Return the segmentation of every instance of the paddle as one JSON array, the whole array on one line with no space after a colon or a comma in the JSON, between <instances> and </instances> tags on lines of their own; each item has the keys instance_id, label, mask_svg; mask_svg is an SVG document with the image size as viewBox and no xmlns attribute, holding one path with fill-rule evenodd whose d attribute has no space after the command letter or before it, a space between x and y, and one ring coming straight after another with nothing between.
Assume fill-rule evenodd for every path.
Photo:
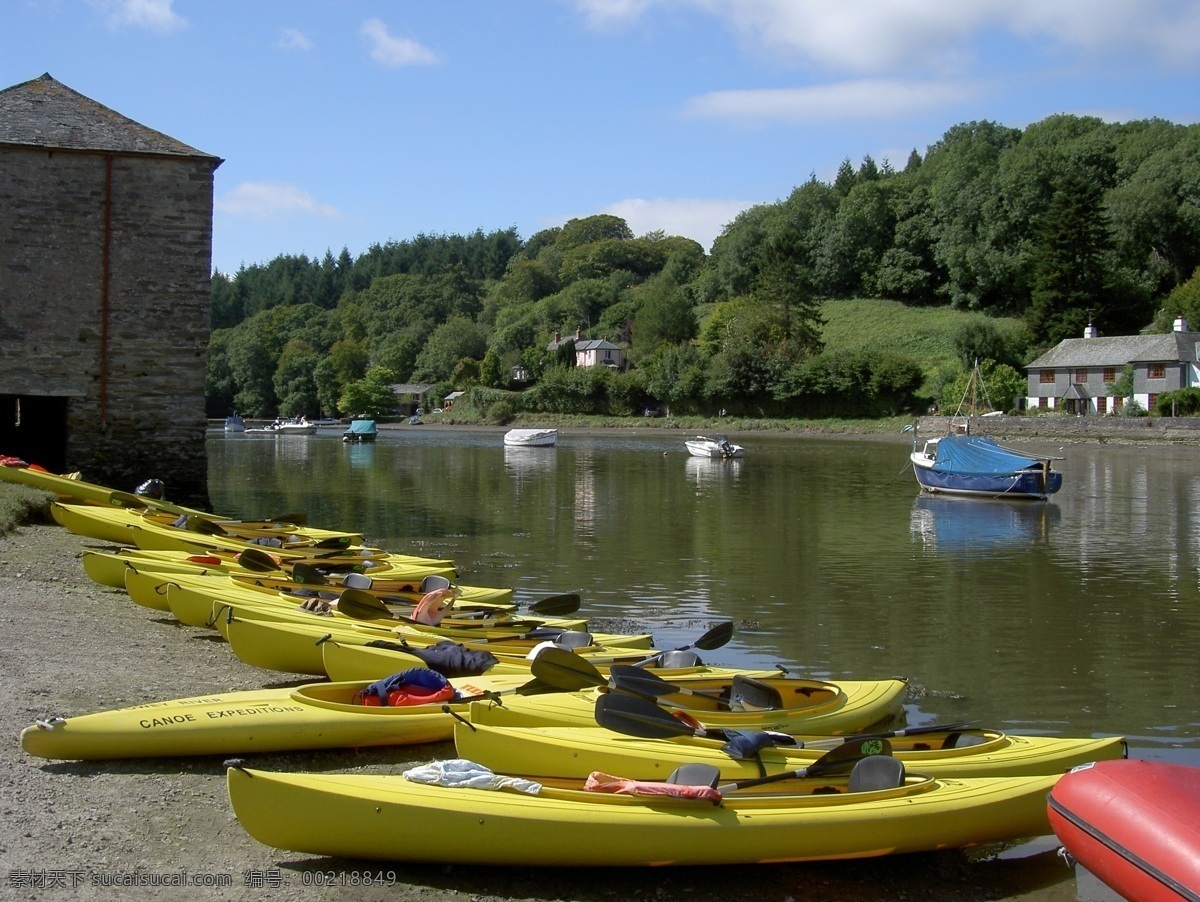
<instances>
[{"instance_id":1,"label":"paddle","mask_svg":"<svg viewBox=\"0 0 1200 902\"><path fill-rule=\"evenodd\" d=\"M281 569L280 560L266 552L256 548L248 548L238 553L236 560L238 564L245 569L257 572L273 572Z\"/></svg>"},{"instance_id":2,"label":"paddle","mask_svg":"<svg viewBox=\"0 0 1200 902\"><path fill-rule=\"evenodd\" d=\"M680 692L710 698L715 697L704 691L686 689L665 681L654 674L631 665L615 665L609 670L615 675L612 680L599 672L592 662L562 649L548 648L538 654L531 663L532 672L547 682L553 683L562 680L586 679L591 685L601 687L612 685L641 696L656 699L662 695ZM753 701L749 696L753 692L755 681L739 680L735 677L740 686L748 686L743 697L748 703ZM764 686L773 696L768 699L758 699L772 702L777 709L782 703L776 703L779 695L772 687ZM626 675L620 680L618 675Z\"/></svg>"},{"instance_id":3,"label":"paddle","mask_svg":"<svg viewBox=\"0 0 1200 902\"><path fill-rule=\"evenodd\" d=\"M411 622L408 617L396 615L382 599L363 590L348 588L342 591L338 600L338 609L351 618L361 620L395 620L407 623ZM553 596L542 600L529 609L541 614L570 613L578 609L581 602L578 595ZM534 638L534 636L519 637L515 636L511 638ZM555 633L563 632L555 628Z\"/></svg>"},{"instance_id":4,"label":"paddle","mask_svg":"<svg viewBox=\"0 0 1200 902\"><path fill-rule=\"evenodd\" d=\"M674 649L666 649L635 663L635 666L642 667L654 661L664 654L670 652L684 652L696 647L705 650L711 650L722 647L730 641L735 627L731 621L725 621L711 628L695 641Z\"/></svg>"},{"instance_id":5,"label":"paddle","mask_svg":"<svg viewBox=\"0 0 1200 902\"><path fill-rule=\"evenodd\" d=\"M632 665L613 664L610 669L610 681L615 688L652 699L671 694L679 694L711 698L715 697L712 691L693 690L670 683L655 674ZM738 674L733 677L729 699L718 699L721 703L729 707L739 704L748 709L778 710L784 707L778 691L768 684Z\"/></svg>"},{"instance_id":6,"label":"paddle","mask_svg":"<svg viewBox=\"0 0 1200 902\"><path fill-rule=\"evenodd\" d=\"M699 762L683 764L669 775L667 782L686 785L705 786L716 789L721 795L740 789L775 782L851 771L862 760L875 756L891 757L891 747L886 739L867 739L859 737L830 751L805 767L762 777L746 779L720 785L721 770L717 766Z\"/></svg>"}]
</instances>

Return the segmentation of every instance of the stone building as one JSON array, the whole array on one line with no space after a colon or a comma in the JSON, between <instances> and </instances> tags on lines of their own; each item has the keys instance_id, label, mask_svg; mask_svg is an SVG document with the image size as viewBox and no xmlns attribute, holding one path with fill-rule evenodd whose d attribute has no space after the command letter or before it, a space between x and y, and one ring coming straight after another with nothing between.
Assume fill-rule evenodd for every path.
<instances>
[{"instance_id":1,"label":"stone building","mask_svg":"<svg viewBox=\"0 0 1200 902\"><path fill-rule=\"evenodd\" d=\"M209 337L213 180L220 160L133 121L63 85L48 75L0 91L0 369L0 454L16 455L54 471L80 470L86 480L128 491L149 477L163 479L171 501L207 506L204 391L205 351Z\"/></svg>"}]
</instances>

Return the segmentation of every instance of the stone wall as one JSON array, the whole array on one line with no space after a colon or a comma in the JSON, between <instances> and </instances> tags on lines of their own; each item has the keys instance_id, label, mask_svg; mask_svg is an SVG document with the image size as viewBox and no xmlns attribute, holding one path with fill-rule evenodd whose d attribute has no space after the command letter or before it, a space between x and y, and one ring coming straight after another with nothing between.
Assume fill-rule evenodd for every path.
<instances>
[{"instance_id":1,"label":"stone wall","mask_svg":"<svg viewBox=\"0 0 1200 902\"><path fill-rule=\"evenodd\" d=\"M81 470L87 480L129 490L150 476L164 480L171 500L207 506L207 470L204 441L204 357L209 331L213 158L74 152L7 146L0 151L0 281L0 393L67 398L66 457L68 468Z\"/></svg>"},{"instance_id":2,"label":"stone wall","mask_svg":"<svg viewBox=\"0 0 1200 902\"><path fill-rule=\"evenodd\" d=\"M1007 437L1042 438L1060 441L1103 441L1200 443L1200 418L1180 417L1075 416L1062 414L1045 415L982 417L971 420L971 433L1000 439ZM946 432L950 421L948 417L926 416L918 421L918 434L931 437Z\"/></svg>"}]
</instances>

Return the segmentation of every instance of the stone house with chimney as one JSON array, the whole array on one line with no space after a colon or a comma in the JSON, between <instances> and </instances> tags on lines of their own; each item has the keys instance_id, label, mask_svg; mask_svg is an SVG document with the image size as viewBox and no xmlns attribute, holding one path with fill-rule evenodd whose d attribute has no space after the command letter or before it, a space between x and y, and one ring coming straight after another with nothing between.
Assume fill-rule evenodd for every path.
<instances>
[{"instance_id":1,"label":"stone house with chimney","mask_svg":"<svg viewBox=\"0 0 1200 902\"><path fill-rule=\"evenodd\" d=\"M162 478L172 501L207 506L204 386L209 323L214 172L222 161L126 117L45 75L0 91L0 256L0 453L17 456L57 472L78 469L86 480L128 491L149 477Z\"/></svg>"},{"instance_id":2,"label":"stone house with chimney","mask_svg":"<svg viewBox=\"0 0 1200 902\"><path fill-rule=\"evenodd\" d=\"M1082 338L1064 340L1027 366L1027 408L1060 410L1079 415L1116 413L1127 399L1110 395L1109 389L1122 375L1127 365L1133 368L1133 401L1146 410L1153 410L1161 393L1200 385L1200 332L1192 331L1185 318L1178 317L1171 333L1101 337L1090 323Z\"/></svg>"}]
</instances>

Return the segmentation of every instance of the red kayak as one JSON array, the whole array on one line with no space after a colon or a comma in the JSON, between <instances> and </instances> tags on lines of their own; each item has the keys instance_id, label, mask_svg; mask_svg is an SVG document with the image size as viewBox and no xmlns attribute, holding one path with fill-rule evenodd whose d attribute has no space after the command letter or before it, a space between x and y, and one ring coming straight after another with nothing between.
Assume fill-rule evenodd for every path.
<instances>
[{"instance_id":1,"label":"red kayak","mask_svg":"<svg viewBox=\"0 0 1200 902\"><path fill-rule=\"evenodd\" d=\"M1175 900L1200 901L1200 767L1141 760L1120 759L1102 761L1077 767L1065 774L1048 795L1048 813L1051 826L1070 857L1123 897L1140 902Z\"/></svg>"}]
</instances>

